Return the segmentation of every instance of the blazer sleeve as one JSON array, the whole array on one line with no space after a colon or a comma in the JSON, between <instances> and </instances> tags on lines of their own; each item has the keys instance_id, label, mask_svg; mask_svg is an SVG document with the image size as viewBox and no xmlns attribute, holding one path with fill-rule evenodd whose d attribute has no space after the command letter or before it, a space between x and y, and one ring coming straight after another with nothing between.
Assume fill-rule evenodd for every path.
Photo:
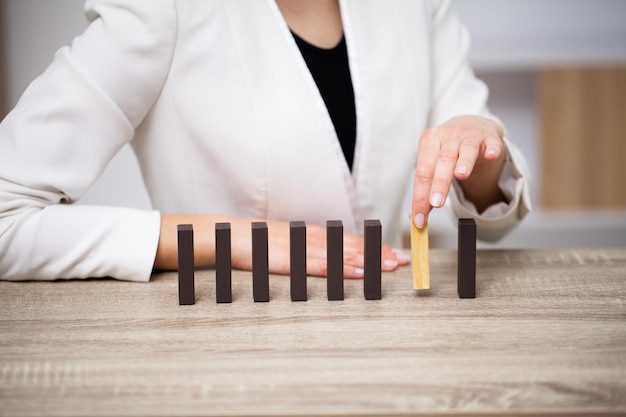
<instances>
[{"instance_id":1,"label":"blazer sleeve","mask_svg":"<svg viewBox=\"0 0 626 417\"><path fill-rule=\"evenodd\" d=\"M175 7L171 0L144 0L122 1L87 1L85 8L90 23L87 29L68 46L59 50L47 70L28 87L15 108L0 124L0 278L8 280L107 277L139 281L149 281L159 236L160 216L158 212L116 207L98 207L71 204L85 193L120 149L133 138L134 131L156 100L165 81L173 53L177 29Z\"/></svg>"},{"instance_id":2,"label":"blazer sleeve","mask_svg":"<svg viewBox=\"0 0 626 417\"><path fill-rule=\"evenodd\" d=\"M432 30L433 84L429 125L438 125L457 115L473 114L499 121L487 108L488 89L484 83L476 78L468 60L469 44L469 34L452 7L449 0L436 0L433 12ZM477 238L487 241L495 241L505 236L524 218L531 208L528 185L529 179L527 165L524 157L511 140L505 139L505 146L507 150L507 160L498 184L509 202L495 204L479 214L473 204L465 199L458 181L454 180L450 192L450 205L455 216L459 218L466 217L475 218L477 225Z\"/></svg>"}]
</instances>

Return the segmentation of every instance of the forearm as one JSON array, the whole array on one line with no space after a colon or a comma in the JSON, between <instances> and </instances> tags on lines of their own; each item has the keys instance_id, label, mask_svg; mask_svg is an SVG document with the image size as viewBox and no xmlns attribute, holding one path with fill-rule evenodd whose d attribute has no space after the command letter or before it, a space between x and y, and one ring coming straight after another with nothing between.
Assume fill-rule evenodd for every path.
<instances>
[{"instance_id":1,"label":"forearm","mask_svg":"<svg viewBox=\"0 0 626 417\"><path fill-rule=\"evenodd\" d=\"M82 205L52 204L41 209L34 207L21 209L22 214L8 215L10 206L18 203L13 200L5 200L0 206L0 279L11 280L44 280L105 277L134 281L149 281L159 230L159 213L122 207L102 207Z\"/></svg>"},{"instance_id":2,"label":"forearm","mask_svg":"<svg viewBox=\"0 0 626 417\"><path fill-rule=\"evenodd\" d=\"M258 218L245 218L228 215L216 214L200 214L196 215L188 214L166 214L161 216L161 231L154 264L154 269L175 270L178 266L177 226L181 224L192 224L194 229L194 256L196 266L213 266L215 262L215 223L225 222L230 224L231 232L232 264L234 268L250 270L252 266L251 245L252 245L251 226L253 222L267 222L269 231L268 244L272 249L270 256L270 268L275 272L284 274L289 273L289 265L284 260L284 256L288 255L289 243L289 222L270 221ZM313 236L318 235L320 230L316 227ZM313 226L309 226L309 235L311 235Z\"/></svg>"},{"instance_id":3,"label":"forearm","mask_svg":"<svg viewBox=\"0 0 626 417\"><path fill-rule=\"evenodd\" d=\"M250 221L244 223L243 219L239 219L231 216L219 215L203 215L165 214L161 216L161 228L158 246L154 264L154 269L167 270L176 270L178 266L177 225L181 224L192 224L194 228L194 248L195 262L196 266L210 266L215 264L215 224L221 222L227 222L231 223L231 228L238 229L244 227L245 223L250 224Z\"/></svg>"}]
</instances>

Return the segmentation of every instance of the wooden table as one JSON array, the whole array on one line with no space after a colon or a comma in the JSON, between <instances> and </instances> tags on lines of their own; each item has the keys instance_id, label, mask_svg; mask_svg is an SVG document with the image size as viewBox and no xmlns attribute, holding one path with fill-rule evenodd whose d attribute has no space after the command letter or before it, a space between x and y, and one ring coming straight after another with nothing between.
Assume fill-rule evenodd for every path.
<instances>
[{"instance_id":1,"label":"wooden table","mask_svg":"<svg viewBox=\"0 0 626 417\"><path fill-rule=\"evenodd\" d=\"M178 306L176 273L157 274L149 284L101 280L58 282L0 282L0 416L149 415L326 415L487 414L626 414L626 249L589 250L479 251L477 262L477 299L460 300L456 292L456 251L431 250L431 291L414 294L409 267L383 276L383 300L364 301L361 281L346 281L346 301L327 302L324 279L309 279L309 302L291 303L287 277L271 276L271 302L253 303L250 273L235 272L233 278L234 303L216 305L212 270L199 271L196 276L196 305Z\"/></svg>"}]
</instances>

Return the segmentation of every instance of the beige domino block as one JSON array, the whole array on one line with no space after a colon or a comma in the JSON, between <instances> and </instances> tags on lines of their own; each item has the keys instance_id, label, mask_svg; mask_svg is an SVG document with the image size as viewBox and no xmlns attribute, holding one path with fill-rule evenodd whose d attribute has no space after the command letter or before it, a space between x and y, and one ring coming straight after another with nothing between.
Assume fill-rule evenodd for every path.
<instances>
[{"instance_id":1,"label":"beige domino block","mask_svg":"<svg viewBox=\"0 0 626 417\"><path fill-rule=\"evenodd\" d=\"M430 289L429 259L428 225L426 223L423 228L418 229L412 221L411 223L411 247L413 278L413 286L415 290L424 289Z\"/></svg>"}]
</instances>

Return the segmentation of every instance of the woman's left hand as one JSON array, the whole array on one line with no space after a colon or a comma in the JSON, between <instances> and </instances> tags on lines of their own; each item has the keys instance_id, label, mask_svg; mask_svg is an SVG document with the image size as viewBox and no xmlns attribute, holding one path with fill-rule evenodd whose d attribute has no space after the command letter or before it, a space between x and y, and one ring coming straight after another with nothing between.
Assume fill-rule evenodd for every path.
<instances>
[{"instance_id":1,"label":"woman's left hand","mask_svg":"<svg viewBox=\"0 0 626 417\"><path fill-rule=\"evenodd\" d=\"M457 178L460 182L466 198L474 203L479 212L504 198L497 184L504 165L506 150L503 139L503 129L499 124L489 119L477 116L458 116L436 127L426 130L420 138L418 159L414 181L414 191L412 203L412 219L419 229L426 223L431 209L444 206L453 178Z\"/></svg>"}]
</instances>

